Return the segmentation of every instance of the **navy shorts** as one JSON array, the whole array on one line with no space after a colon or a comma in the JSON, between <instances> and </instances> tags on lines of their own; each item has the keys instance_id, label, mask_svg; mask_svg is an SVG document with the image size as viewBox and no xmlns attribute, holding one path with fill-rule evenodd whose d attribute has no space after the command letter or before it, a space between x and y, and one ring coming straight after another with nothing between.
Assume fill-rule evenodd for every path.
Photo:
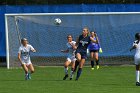
<instances>
[{"instance_id":1,"label":"navy shorts","mask_svg":"<svg viewBox=\"0 0 140 93\"><path fill-rule=\"evenodd\" d=\"M90 54L92 52L99 52L99 50L90 50Z\"/></svg>"},{"instance_id":2,"label":"navy shorts","mask_svg":"<svg viewBox=\"0 0 140 93\"><path fill-rule=\"evenodd\" d=\"M81 55L81 59L87 59L87 52L85 51L76 50L75 54L79 53Z\"/></svg>"}]
</instances>

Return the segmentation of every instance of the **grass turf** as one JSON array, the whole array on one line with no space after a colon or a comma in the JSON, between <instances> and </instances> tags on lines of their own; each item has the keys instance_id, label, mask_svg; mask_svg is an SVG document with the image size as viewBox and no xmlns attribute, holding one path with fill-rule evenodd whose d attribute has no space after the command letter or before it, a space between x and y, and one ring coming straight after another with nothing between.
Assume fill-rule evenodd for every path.
<instances>
[{"instance_id":1,"label":"grass turf","mask_svg":"<svg viewBox=\"0 0 140 93\"><path fill-rule=\"evenodd\" d=\"M132 66L115 66L109 67L106 66L102 67L98 70L90 71L92 70L88 67L84 67L83 72L79 80L77 81L74 80L70 81L69 79L65 81L62 80L62 79L64 75L63 68L61 67L37 67L35 68L36 72L32 75L32 80L26 81L24 79L23 69L12 69L8 70L5 68L0 68L0 93L125 93L123 92L130 93L137 93L140 91L140 87L136 87L135 84L135 68Z\"/></svg>"}]
</instances>

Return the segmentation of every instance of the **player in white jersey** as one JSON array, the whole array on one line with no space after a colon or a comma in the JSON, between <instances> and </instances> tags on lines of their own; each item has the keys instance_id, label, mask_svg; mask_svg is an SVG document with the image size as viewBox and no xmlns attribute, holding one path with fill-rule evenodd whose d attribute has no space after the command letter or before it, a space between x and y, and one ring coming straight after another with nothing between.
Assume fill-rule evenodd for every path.
<instances>
[{"instance_id":1,"label":"player in white jersey","mask_svg":"<svg viewBox=\"0 0 140 93\"><path fill-rule=\"evenodd\" d=\"M25 72L25 80L31 79L31 76L30 76L33 72L34 74L34 68L31 62L30 55L30 51L35 52L37 51L32 47L32 46L28 44L28 42L26 38L25 38L21 39L21 41L22 44L19 48L18 54L18 58L21 64L21 65L23 68ZM30 69L30 73L29 71Z\"/></svg>"},{"instance_id":2,"label":"player in white jersey","mask_svg":"<svg viewBox=\"0 0 140 93\"><path fill-rule=\"evenodd\" d=\"M63 80L66 80L68 77L68 67L71 63L72 64L71 67L70 80L72 80L74 71L75 64L76 58L75 57L75 53L76 49L75 51L76 47L76 45L75 47L76 42L72 40L72 35L68 35L67 37L68 43L66 44L67 46L67 50L61 50L61 52L66 53L68 53L68 56L64 65L65 76L64 76Z\"/></svg>"},{"instance_id":3,"label":"player in white jersey","mask_svg":"<svg viewBox=\"0 0 140 93\"><path fill-rule=\"evenodd\" d=\"M134 60L136 67L136 86L140 86L139 78L140 64L140 33L136 33L135 36L136 41L134 41L133 46L130 50L130 51L134 49L136 50L134 58Z\"/></svg>"}]
</instances>

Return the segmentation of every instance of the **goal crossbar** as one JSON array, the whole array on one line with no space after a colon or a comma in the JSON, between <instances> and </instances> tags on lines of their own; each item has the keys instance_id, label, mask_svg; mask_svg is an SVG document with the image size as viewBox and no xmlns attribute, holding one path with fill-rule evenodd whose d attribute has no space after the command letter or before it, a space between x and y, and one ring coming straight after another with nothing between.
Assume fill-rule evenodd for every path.
<instances>
[{"instance_id":1,"label":"goal crossbar","mask_svg":"<svg viewBox=\"0 0 140 93\"><path fill-rule=\"evenodd\" d=\"M123 15L121 14L125 15L130 14L128 15L133 14L140 14L140 12L83 12L79 13L81 12L77 13L76 12L74 13L14 13L16 14L12 13L13 14L9 13L11 14L5 14L5 16L39 16L40 15L45 16L58 15L67 15L65 16L70 15Z\"/></svg>"}]
</instances>

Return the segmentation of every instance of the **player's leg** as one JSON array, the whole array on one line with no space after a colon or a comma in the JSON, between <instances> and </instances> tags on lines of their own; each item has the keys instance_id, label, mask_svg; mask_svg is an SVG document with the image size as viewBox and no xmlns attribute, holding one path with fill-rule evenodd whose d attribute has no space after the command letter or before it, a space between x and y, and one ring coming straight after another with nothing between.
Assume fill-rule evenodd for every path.
<instances>
[{"instance_id":1,"label":"player's leg","mask_svg":"<svg viewBox=\"0 0 140 93\"><path fill-rule=\"evenodd\" d=\"M28 73L28 79L31 79L31 74L35 72L33 71L35 71L32 63L28 65L28 67L30 71L30 73Z\"/></svg>"},{"instance_id":2,"label":"player's leg","mask_svg":"<svg viewBox=\"0 0 140 93\"><path fill-rule=\"evenodd\" d=\"M79 67L77 73L76 80L78 80L82 72L82 68L83 68L85 62L85 58L82 58L79 64Z\"/></svg>"},{"instance_id":3,"label":"player's leg","mask_svg":"<svg viewBox=\"0 0 140 93\"><path fill-rule=\"evenodd\" d=\"M63 79L64 80L66 80L68 77L68 66L70 65L71 61L68 61L71 59L67 58L66 62L64 64L64 69L65 75Z\"/></svg>"},{"instance_id":4,"label":"player's leg","mask_svg":"<svg viewBox=\"0 0 140 93\"><path fill-rule=\"evenodd\" d=\"M78 62L82 61L81 60L81 54L79 53L77 53L76 56Z\"/></svg>"},{"instance_id":5,"label":"player's leg","mask_svg":"<svg viewBox=\"0 0 140 93\"><path fill-rule=\"evenodd\" d=\"M70 80L74 79L73 78L75 65L75 61L72 61L71 64L71 69L70 76Z\"/></svg>"},{"instance_id":6,"label":"player's leg","mask_svg":"<svg viewBox=\"0 0 140 93\"><path fill-rule=\"evenodd\" d=\"M76 53L76 58L77 60L75 62L74 72L76 72L78 66L80 61L81 61L81 54L80 53Z\"/></svg>"},{"instance_id":7,"label":"player's leg","mask_svg":"<svg viewBox=\"0 0 140 93\"><path fill-rule=\"evenodd\" d=\"M35 72L33 64L29 64L28 67L30 70L30 72L31 74Z\"/></svg>"},{"instance_id":8,"label":"player's leg","mask_svg":"<svg viewBox=\"0 0 140 93\"><path fill-rule=\"evenodd\" d=\"M27 68L26 64L22 64L22 68L24 69L25 75L25 80L28 80L28 66Z\"/></svg>"},{"instance_id":9,"label":"player's leg","mask_svg":"<svg viewBox=\"0 0 140 93\"><path fill-rule=\"evenodd\" d=\"M136 67L135 65L136 69L136 86L140 86L139 79L139 75L140 67L139 62L140 64L140 59L135 57L134 60Z\"/></svg>"},{"instance_id":10,"label":"player's leg","mask_svg":"<svg viewBox=\"0 0 140 93\"><path fill-rule=\"evenodd\" d=\"M94 52L90 52L91 62L91 69L94 70Z\"/></svg>"},{"instance_id":11,"label":"player's leg","mask_svg":"<svg viewBox=\"0 0 140 93\"><path fill-rule=\"evenodd\" d=\"M139 77L140 65L136 65L136 86L140 86L139 79Z\"/></svg>"},{"instance_id":12,"label":"player's leg","mask_svg":"<svg viewBox=\"0 0 140 93\"><path fill-rule=\"evenodd\" d=\"M99 68L99 61L98 52L95 52L94 55L97 67L98 70Z\"/></svg>"},{"instance_id":13,"label":"player's leg","mask_svg":"<svg viewBox=\"0 0 140 93\"><path fill-rule=\"evenodd\" d=\"M85 60L87 56L86 52L82 52L81 55L81 60L79 64L79 67L77 73L76 80L78 80L82 72L82 69L84 65L85 61Z\"/></svg>"}]
</instances>

